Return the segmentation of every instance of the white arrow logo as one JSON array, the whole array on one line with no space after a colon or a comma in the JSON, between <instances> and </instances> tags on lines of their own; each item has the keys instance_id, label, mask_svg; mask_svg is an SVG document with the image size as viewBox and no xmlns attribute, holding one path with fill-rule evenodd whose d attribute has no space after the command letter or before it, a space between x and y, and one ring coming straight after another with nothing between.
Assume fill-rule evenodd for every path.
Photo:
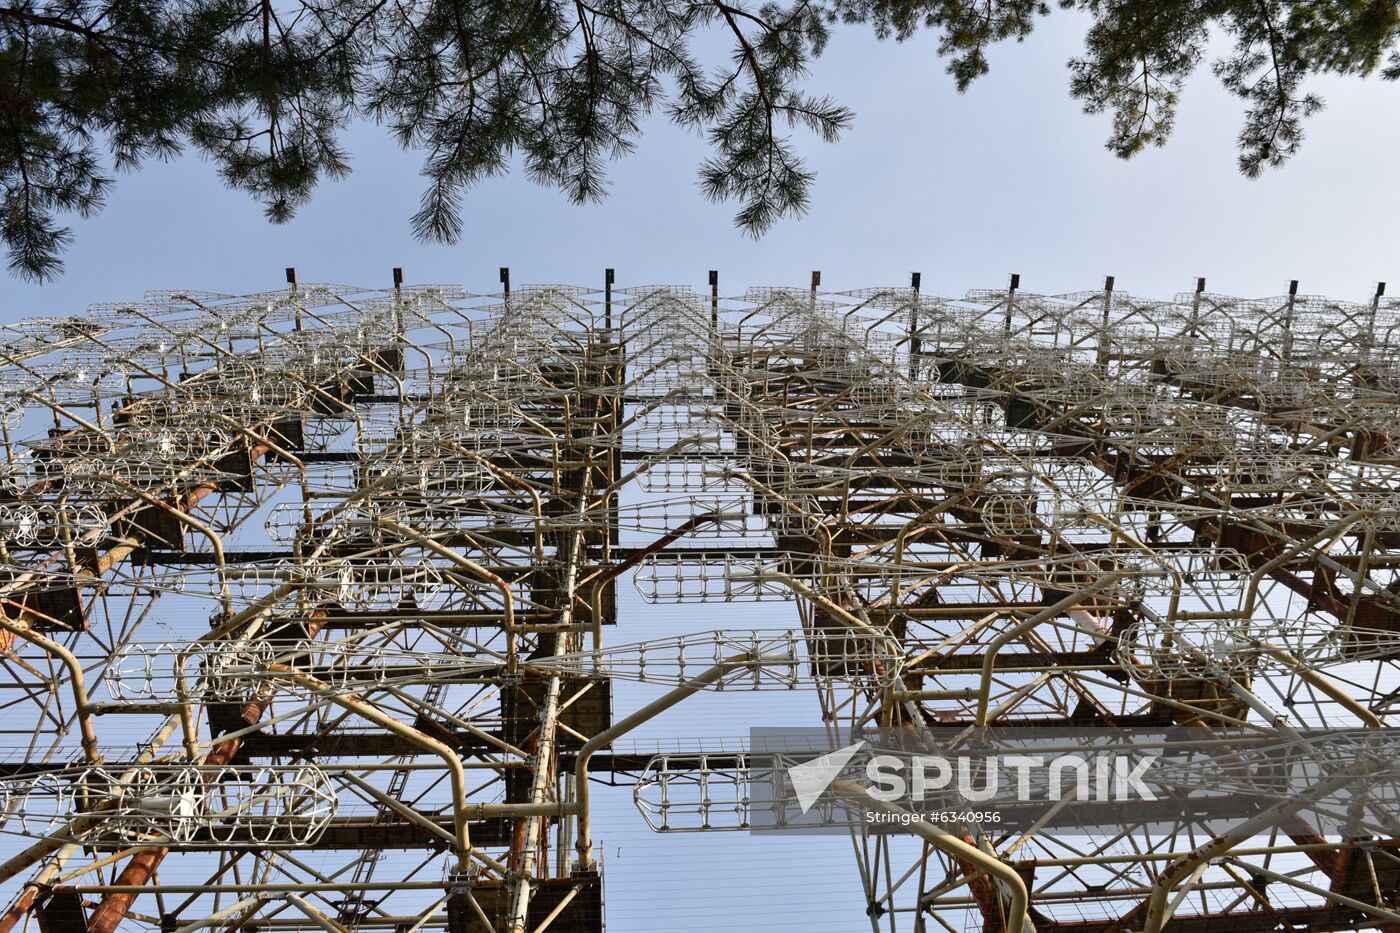
<instances>
[{"instance_id":1,"label":"white arrow logo","mask_svg":"<svg viewBox=\"0 0 1400 933\"><path fill-rule=\"evenodd\" d=\"M847 765L851 759L866 743L862 740L854 744L831 752L789 769L788 774L801 808L802 814L806 814Z\"/></svg>"}]
</instances>

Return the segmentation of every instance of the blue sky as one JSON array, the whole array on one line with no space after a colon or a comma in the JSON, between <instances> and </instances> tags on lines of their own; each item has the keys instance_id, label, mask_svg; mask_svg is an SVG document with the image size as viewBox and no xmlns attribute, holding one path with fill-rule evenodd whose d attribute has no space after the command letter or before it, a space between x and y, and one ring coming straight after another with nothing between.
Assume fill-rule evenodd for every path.
<instances>
[{"instance_id":1,"label":"blue sky","mask_svg":"<svg viewBox=\"0 0 1400 933\"><path fill-rule=\"evenodd\" d=\"M466 233L455 247L415 243L408 226L422 187L415 155L401 152L381 128L358 125L347 136L355 170L347 180L326 185L292 223L273 228L247 196L223 189L211 166L192 156L123 177L101 216L73 224L78 238L63 279L42 287L0 278L0 318L76 311L89 302L135 297L148 288L190 287L238 293L281 286L283 266L298 266L302 280L383 285L393 265L404 266L410 282L456 282L482 292L494 290L498 266L512 266L515 282L601 282L603 267L617 267L619 283L704 283L706 269L718 268L723 287L806 283L808 269L822 268L829 288L903 283L911 270L923 271L926 291L948 295L1000 284L1008 272L1021 272L1026 290L1052 292L1096 287L1108 272L1132 293L1166 297L1206 274L1211 289L1249 295L1279 294L1297 277L1304 292L1367 298L1377 279L1400 278L1395 223L1400 191L1391 181L1400 125L1385 117L1400 88L1380 81L1326 80L1312 85L1328 102L1294 162L1253 182L1236 173L1234 143L1243 109L1204 68L1184 92L1177 130L1168 146L1124 163L1103 149L1109 117L1084 115L1068 94L1065 61L1079 49L1084 21L1056 10L1027 43L993 49L991 74L957 95L928 34L902 44L876 41L864 28L839 28L811 76L811 90L835 94L858 114L842 143L806 146L819 176L811 212L754 242L731 227L734 206L707 204L695 189L695 166L707 152L703 141L656 118L635 155L612 167L612 197L599 206L574 207L558 192L533 186L518 173L482 184L465 198Z\"/></svg>"}]
</instances>

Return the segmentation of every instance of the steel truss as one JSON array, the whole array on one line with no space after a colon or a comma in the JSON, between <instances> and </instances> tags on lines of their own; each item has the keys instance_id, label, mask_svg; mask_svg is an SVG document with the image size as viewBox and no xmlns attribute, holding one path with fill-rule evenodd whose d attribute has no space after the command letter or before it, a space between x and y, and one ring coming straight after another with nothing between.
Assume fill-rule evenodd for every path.
<instances>
[{"instance_id":1,"label":"steel truss","mask_svg":"<svg viewBox=\"0 0 1400 933\"><path fill-rule=\"evenodd\" d=\"M0 933L35 922L52 933L217 929L584 931L604 928L602 875L590 812L590 773L633 782L646 819L658 830L738 828L748 756L698 748L654 757L615 752L616 739L701 690L813 690L813 722L905 729L915 747L929 725L1388 726L1400 689L1400 304L1382 297L1355 304L1296 295L1248 301L1197 291L1166 301L1141 300L1114 289L1044 297L1012 287L945 300L918 289L753 289L733 299L676 288L509 287L494 295L399 284L387 292L307 284L245 297L176 290L0 328L0 630L8 759L0 764L9 906ZM1095 839L967 825L948 838L856 831L853 840L872 929L1075 932L1399 929L1400 840L1386 833L1338 842L1292 811L1273 828L1210 840L1145 822ZM650 603L779 601L796 607L789 629L721 629L648 640L614 634L622 579ZM660 699L613 719L614 680L662 684Z\"/></svg>"}]
</instances>

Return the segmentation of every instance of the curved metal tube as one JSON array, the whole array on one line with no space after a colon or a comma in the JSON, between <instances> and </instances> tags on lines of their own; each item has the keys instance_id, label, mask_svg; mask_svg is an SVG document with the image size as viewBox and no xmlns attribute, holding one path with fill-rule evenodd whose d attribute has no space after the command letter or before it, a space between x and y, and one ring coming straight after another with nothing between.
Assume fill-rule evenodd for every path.
<instances>
[{"instance_id":1,"label":"curved metal tube","mask_svg":"<svg viewBox=\"0 0 1400 933\"><path fill-rule=\"evenodd\" d=\"M473 851L470 842L465 771L456 753L446 745L408 726L369 703L338 691L316 678L287 666L275 664L268 667L270 671L302 688L315 693L332 703L348 710L384 728L423 750L442 759L448 769L453 799L454 826L457 842L459 867L464 871L468 868Z\"/></svg>"},{"instance_id":2,"label":"curved metal tube","mask_svg":"<svg viewBox=\"0 0 1400 933\"><path fill-rule=\"evenodd\" d=\"M586 870L591 866L591 829L589 815L588 767L592 755L619 737L717 681L729 670L755 660L753 653L741 653L726 658L695 677L589 739L579 751L575 764L575 800L567 807L577 815L579 835L577 845L580 866Z\"/></svg>"},{"instance_id":3,"label":"curved metal tube","mask_svg":"<svg viewBox=\"0 0 1400 933\"><path fill-rule=\"evenodd\" d=\"M517 633L514 616L514 598L511 586L496 574L415 530L391 519L380 518L378 524L421 545L500 590L503 598L503 624L507 637L507 662L509 670L514 671L518 668L518 648L516 642Z\"/></svg>"},{"instance_id":4,"label":"curved metal tube","mask_svg":"<svg viewBox=\"0 0 1400 933\"><path fill-rule=\"evenodd\" d=\"M935 824L919 821L910 821L908 828L936 848L960 860L974 865L1002 883L1007 894L1005 929L1011 933L1034 933L1035 928L1028 918L1029 894L1024 881L1012 866L957 837L940 830ZM893 814L907 814L906 810L892 803L876 799L867 788L850 781L836 780L831 787L841 794L859 798L863 806Z\"/></svg>"},{"instance_id":5,"label":"curved metal tube","mask_svg":"<svg viewBox=\"0 0 1400 933\"><path fill-rule=\"evenodd\" d=\"M91 706L82 667L75 655L64 646L43 635L16 624L0 613L0 628L35 645L51 656L59 660L69 672L84 753L88 761L95 764L101 761L97 751L97 739L91 716Z\"/></svg>"},{"instance_id":6,"label":"curved metal tube","mask_svg":"<svg viewBox=\"0 0 1400 933\"><path fill-rule=\"evenodd\" d=\"M984 652L978 696L976 723L979 727L987 725L990 693L997 655L1002 648L1031 629L1073 607L1089 597L1102 591L1123 576L1124 572L1111 572L1101 577L1088 587L1070 595L1039 611L1001 634L988 644Z\"/></svg>"},{"instance_id":7,"label":"curved metal tube","mask_svg":"<svg viewBox=\"0 0 1400 933\"><path fill-rule=\"evenodd\" d=\"M1169 895L1182 881L1204 867L1212 860L1225 854L1245 840L1276 826L1281 819L1292 815L1312 802L1312 796L1300 796L1288 798L1256 815L1228 833L1218 836L1167 866L1156 879L1147 903L1147 914L1142 933L1160 933L1172 911L1168 904ZM1324 796L1355 780L1372 767L1368 762L1339 771L1313 788L1313 796Z\"/></svg>"}]
</instances>

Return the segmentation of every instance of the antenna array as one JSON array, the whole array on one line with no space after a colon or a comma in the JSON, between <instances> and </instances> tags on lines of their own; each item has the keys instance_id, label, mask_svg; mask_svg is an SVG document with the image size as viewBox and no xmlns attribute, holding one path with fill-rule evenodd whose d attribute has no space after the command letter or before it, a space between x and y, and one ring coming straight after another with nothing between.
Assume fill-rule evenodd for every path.
<instances>
[{"instance_id":1,"label":"antenna array","mask_svg":"<svg viewBox=\"0 0 1400 933\"><path fill-rule=\"evenodd\" d=\"M945 300L911 287L840 292L771 287L724 299L683 288L509 287L497 294L398 285L388 292L310 284L246 297L180 290L0 327L0 634L9 761L0 765L10 907L0 933L36 918L48 933L113 933L118 927L485 931L602 930L602 872L590 810L589 774L633 784L647 822L661 831L747 826L749 754L696 747L643 760L611 751L616 739L697 691L811 690L812 722L905 729L915 748L928 725L1386 727L1400 684L1400 303L1301 297L1242 301L1203 290L1152 302L1113 289L1043 297L1012 287ZM1399 925L1400 838L1329 841L1300 814L1274 833L1212 842L1144 823L1093 840L961 825L961 849L855 828L860 877L873 929L1009 929L1023 922L1045 933L1332 929ZM787 629L706 623L648 639L620 609L639 604L791 605ZM613 717L614 681L657 685L661 699Z\"/></svg>"}]
</instances>

